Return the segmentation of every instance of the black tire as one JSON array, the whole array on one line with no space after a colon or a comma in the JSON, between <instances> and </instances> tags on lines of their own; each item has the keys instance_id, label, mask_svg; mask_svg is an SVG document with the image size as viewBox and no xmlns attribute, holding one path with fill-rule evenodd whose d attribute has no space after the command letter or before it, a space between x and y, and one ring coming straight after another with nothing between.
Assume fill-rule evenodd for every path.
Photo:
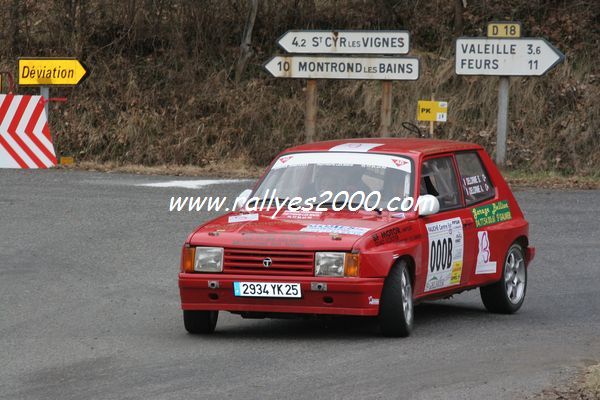
<instances>
[{"instance_id":1,"label":"black tire","mask_svg":"<svg viewBox=\"0 0 600 400\"><path fill-rule=\"evenodd\" d=\"M501 279L496 283L486 286L480 288L480 292L483 303L485 307L489 312L503 314L510 314L514 313L520 309L524 301L527 287L527 269L525 265L524 252L522 246L514 242L508 250L503 263ZM522 264L517 274L510 266L510 260L511 254L518 258ZM517 276L518 284L514 284L514 278L509 278L512 276ZM512 290L509 289L508 285L513 286ZM522 286L515 286L522 282Z\"/></svg>"},{"instance_id":2,"label":"black tire","mask_svg":"<svg viewBox=\"0 0 600 400\"><path fill-rule=\"evenodd\" d=\"M218 315L218 311L199 311L183 310L183 316L185 329L191 334L210 334L214 332L217 323Z\"/></svg>"},{"instance_id":3,"label":"black tire","mask_svg":"<svg viewBox=\"0 0 600 400\"><path fill-rule=\"evenodd\" d=\"M388 276L385 280L381 296L378 320L381 331L384 336L395 337L405 337L409 336L413 328L413 321L414 309L412 296L413 294L410 274L405 261L401 261L391 269ZM403 300L403 286L408 293L406 298L408 303Z\"/></svg>"}]
</instances>

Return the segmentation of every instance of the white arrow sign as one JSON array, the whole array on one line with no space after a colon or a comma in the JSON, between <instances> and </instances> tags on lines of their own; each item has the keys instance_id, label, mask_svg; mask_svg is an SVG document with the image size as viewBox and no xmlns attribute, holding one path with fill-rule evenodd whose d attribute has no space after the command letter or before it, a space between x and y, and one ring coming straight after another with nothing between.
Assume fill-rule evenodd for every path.
<instances>
[{"instance_id":1,"label":"white arrow sign","mask_svg":"<svg viewBox=\"0 0 600 400\"><path fill-rule=\"evenodd\" d=\"M290 30L278 39L278 43L286 52L293 53L310 53L327 54L331 53L340 54L407 54L409 51L409 41L410 39L408 31L308 31Z\"/></svg>"},{"instance_id":2,"label":"white arrow sign","mask_svg":"<svg viewBox=\"0 0 600 400\"><path fill-rule=\"evenodd\" d=\"M482 75L505 76L539 76L544 74L564 59L564 55L557 49L544 39L538 38L495 39L489 38L458 38L456 42L456 50L455 71L457 75Z\"/></svg>"},{"instance_id":3,"label":"white arrow sign","mask_svg":"<svg viewBox=\"0 0 600 400\"><path fill-rule=\"evenodd\" d=\"M291 78L324 79L360 79L383 80L417 80L419 76L419 62L418 58L398 57L342 57L320 56L274 56L264 66L274 77Z\"/></svg>"}]
</instances>

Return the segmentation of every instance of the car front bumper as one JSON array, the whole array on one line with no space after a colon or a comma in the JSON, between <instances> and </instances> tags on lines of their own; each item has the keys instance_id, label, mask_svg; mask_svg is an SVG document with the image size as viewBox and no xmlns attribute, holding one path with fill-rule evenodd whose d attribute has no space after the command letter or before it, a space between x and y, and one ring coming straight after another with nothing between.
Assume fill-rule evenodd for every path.
<instances>
[{"instance_id":1,"label":"car front bumper","mask_svg":"<svg viewBox=\"0 0 600 400\"><path fill-rule=\"evenodd\" d=\"M379 303L384 280L383 278L332 278L310 277L207 274L187 273L179 273L179 282L182 310L217 310L237 312L283 313L372 316L378 315ZM273 298L239 297L234 295L233 282L272 282L301 283L302 298Z\"/></svg>"}]
</instances>

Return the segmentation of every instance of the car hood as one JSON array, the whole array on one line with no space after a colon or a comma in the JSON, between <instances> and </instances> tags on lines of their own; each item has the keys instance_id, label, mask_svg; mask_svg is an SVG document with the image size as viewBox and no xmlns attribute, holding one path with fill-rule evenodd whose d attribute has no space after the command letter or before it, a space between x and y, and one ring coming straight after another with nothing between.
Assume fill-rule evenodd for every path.
<instances>
[{"instance_id":1,"label":"car hood","mask_svg":"<svg viewBox=\"0 0 600 400\"><path fill-rule=\"evenodd\" d=\"M286 211L274 217L273 212L241 213L230 213L217 218L199 227L189 238L189 244L209 246L243 248L300 249L321 250L350 250L361 237L390 223L397 222L399 218L409 219L408 214L386 212L382 214L372 211L354 211L344 211L304 212L296 212Z\"/></svg>"}]
</instances>

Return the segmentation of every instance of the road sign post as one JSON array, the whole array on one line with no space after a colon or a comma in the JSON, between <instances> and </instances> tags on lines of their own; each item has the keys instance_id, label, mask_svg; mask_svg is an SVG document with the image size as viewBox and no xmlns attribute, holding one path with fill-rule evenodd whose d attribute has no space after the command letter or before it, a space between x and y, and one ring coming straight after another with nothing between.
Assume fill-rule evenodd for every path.
<instances>
[{"instance_id":1,"label":"road sign post","mask_svg":"<svg viewBox=\"0 0 600 400\"><path fill-rule=\"evenodd\" d=\"M40 94L45 102L44 109L49 122L49 110L48 103L50 99L49 91L51 86L77 86L86 79L89 74L87 67L80 61L74 58L28 58L24 57L18 59L18 85L23 86L40 87Z\"/></svg>"},{"instance_id":2,"label":"road sign post","mask_svg":"<svg viewBox=\"0 0 600 400\"><path fill-rule=\"evenodd\" d=\"M510 22L501 23L499 22L488 25L488 31L495 37L464 37L456 40L456 48L455 71L456 75L472 75L499 76L498 110L497 121L496 163L501 166L506 163L506 141L508 133L508 112L510 76L542 76L564 59L564 55L543 38L520 38L516 37L521 31L521 25Z\"/></svg>"},{"instance_id":3,"label":"road sign post","mask_svg":"<svg viewBox=\"0 0 600 400\"><path fill-rule=\"evenodd\" d=\"M429 127L430 133L430 137L433 138L434 138L435 134L434 127L435 129L435 121L431 120L430 121ZM433 103L435 100L435 95L436 94L432 93L431 100Z\"/></svg>"},{"instance_id":4,"label":"road sign post","mask_svg":"<svg viewBox=\"0 0 600 400\"><path fill-rule=\"evenodd\" d=\"M296 78L307 79L305 121L305 135L308 142L313 140L316 128L317 101L316 90L316 79L359 79L382 80L382 95L380 135L386 136L390 134L392 107L392 80L416 80L419 76L419 60L415 58L396 56L409 53L411 35L406 31L373 31L351 30L344 31L290 30L278 39L278 45L287 52L299 55L274 56L263 65L272 76L279 78ZM344 56L352 53L358 56ZM385 58L380 55L391 55Z\"/></svg>"},{"instance_id":5,"label":"road sign post","mask_svg":"<svg viewBox=\"0 0 600 400\"><path fill-rule=\"evenodd\" d=\"M392 101L392 81L385 80L387 81L382 81L382 96L380 121L380 136L385 137L389 136L390 132L391 123Z\"/></svg>"},{"instance_id":6,"label":"road sign post","mask_svg":"<svg viewBox=\"0 0 600 400\"><path fill-rule=\"evenodd\" d=\"M504 165L506 156L506 144L508 125L509 90L510 82L510 77L502 76L499 79L498 103L497 124L496 156L495 160L498 165Z\"/></svg>"},{"instance_id":7,"label":"road sign post","mask_svg":"<svg viewBox=\"0 0 600 400\"><path fill-rule=\"evenodd\" d=\"M40 94L44 100L44 111L45 111L48 118L49 118L48 111L49 111L48 107L49 97L49 87L47 86L41 86L40 89Z\"/></svg>"},{"instance_id":8,"label":"road sign post","mask_svg":"<svg viewBox=\"0 0 600 400\"><path fill-rule=\"evenodd\" d=\"M315 136L316 127L317 107L317 97L316 80L312 79L307 80L306 95L305 123L305 137L307 142L309 143L313 141Z\"/></svg>"}]
</instances>

